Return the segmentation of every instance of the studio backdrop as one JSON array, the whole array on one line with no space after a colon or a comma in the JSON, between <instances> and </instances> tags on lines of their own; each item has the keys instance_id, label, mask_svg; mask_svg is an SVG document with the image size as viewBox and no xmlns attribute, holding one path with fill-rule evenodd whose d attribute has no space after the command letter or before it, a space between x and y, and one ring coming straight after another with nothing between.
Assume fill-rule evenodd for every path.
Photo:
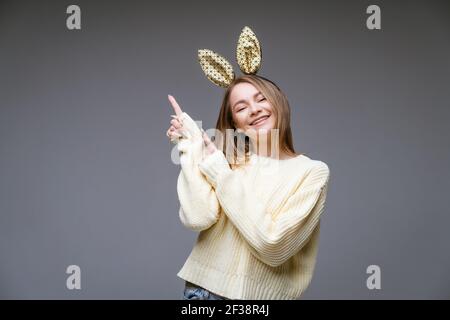
<instances>
[{"instance_id":1,"label":"studio backdrop","mask_svg":"<svg viewBox=\"0 0 450 320\"><path fill-rule=\"evenodd\" d=\"M199 235L181 225L176 185L181 166L171 160L174 145L165 136L173 111L166 97L171 93L186 112L206 129L215 127L224 91L207 81L197 61L197 49L214 49L235 64L235 43L243 26L251 26L261 42L263 62L259 74L276 82L288 96L295 150L328 164L331 174L326 206L321 221L320 241L314 277L301 299L450 299L450 235L448 228L450 221L450 145L450 6L448 1L159 1L0 1L0 299L181 299L184 281L177 276ZM71 286L74 274L79 278L75 287Z\"/></svg>"}]
</instances>

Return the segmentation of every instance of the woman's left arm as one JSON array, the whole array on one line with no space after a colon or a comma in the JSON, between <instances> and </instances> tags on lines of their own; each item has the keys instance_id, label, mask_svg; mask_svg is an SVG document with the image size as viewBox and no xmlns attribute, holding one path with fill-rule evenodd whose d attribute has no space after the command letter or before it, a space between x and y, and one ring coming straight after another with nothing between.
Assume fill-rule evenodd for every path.
<instances>
[{"instance_id":1,"label":"woman's left arm","mask_svg":"<svg viewBox=\"0 0 450 320\"><path fill-rule=\"evenodd\" d=\"M223 153L218 150L203 160L199 165L201 171L215 189L215 193L220 204L225 213L241 234L250 245L251 252L261 261L273 267L277 267L285 262L301 249L308 241L311 235L319 223L320 216L324 210L329 178L329 168L323 161L310 168L305 179L284 204L273 206L278 208L276 212L269 214L263 204L255 200L255 196L251 186L243 184L238 175L230 169Z\"/></svg>"}]
</instances>

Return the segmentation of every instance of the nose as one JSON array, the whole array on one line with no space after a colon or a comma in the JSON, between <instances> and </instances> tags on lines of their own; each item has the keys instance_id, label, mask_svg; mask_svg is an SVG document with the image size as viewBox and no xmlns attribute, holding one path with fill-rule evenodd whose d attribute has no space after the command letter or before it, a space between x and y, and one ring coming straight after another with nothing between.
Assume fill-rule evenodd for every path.
<instances>
[{"instance_id":1,"label":"nose","mask_svg":"<svg viewBox=\"0 0 450 320\"><path fill-rule=\"evenodd\" d=\"M262 109L260 105L256 103L251 103L249 107L250 115L253 115L251 116L258 114Z\"/></svg>"}]
</instances>

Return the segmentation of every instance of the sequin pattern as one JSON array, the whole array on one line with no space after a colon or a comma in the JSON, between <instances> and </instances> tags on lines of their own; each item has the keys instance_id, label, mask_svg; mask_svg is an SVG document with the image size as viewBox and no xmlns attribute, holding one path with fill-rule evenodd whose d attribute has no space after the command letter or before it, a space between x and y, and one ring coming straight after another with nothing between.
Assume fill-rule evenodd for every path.
<instances>
[{"instance_id":1,"label":"sequin pattern","mask_svg":"<svg viewBox=\"0 0 450 320\"><path fill-rule=\"evenodd\" d=\"M261 66L262 53L260 44L255 34L249 27L245 26L242 30L237 43L236 56L237 62L242 72L246 74L256 74ZM200 49L198 52L198 59L202 69L207 78L216 85L225 88L227 88L235 78L235 74L232 65L223 57L214 51L207 49Z\"/></svg>"},{"instance_id":2,"label":"sequin pattern","mask_svg":"<svg viewBox=\"0 0 450 320\"><path fill-rule=\"evenodd\" d=\"M210 50L206 49L199 49L198 52L198 56L199 62L207 78L215 84L224 88L228 87L235 77L233 69L231 65L225 58L218 54Z\"/></svg>"},{"instance_id":3,"label":"sequin pattern","mask_svg":"<svg viewBox=\"0 0 450 320\"><path fill-rule=\"evenodd\" d=\"M247 26L242 29L237 45L236 56L237 62L242 72L246 74L255 74L259 69L261 64L262 54L260 45L255 33Z\"/></svg>"}]
</instances>

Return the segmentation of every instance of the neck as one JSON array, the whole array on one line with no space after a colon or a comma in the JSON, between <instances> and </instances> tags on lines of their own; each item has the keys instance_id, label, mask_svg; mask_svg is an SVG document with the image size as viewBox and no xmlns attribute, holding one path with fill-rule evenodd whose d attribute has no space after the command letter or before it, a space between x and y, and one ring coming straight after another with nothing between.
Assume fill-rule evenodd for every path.
<instances>
[{"instance_id":1,"label":"neck","mask_svg":"<svg viewBox=\"0 0 450 320\"><path fill-rule=\"evenodd\" d=\"M268 157L276 159L283 159L289 157L286 153L281 151L278 145L274 146L273 146L271 142L270 135L265 136L261 136L260 138L259 134L257 138L252 140L253 150L252 152L262 157Z\"/></svg>"}]
</instances>

